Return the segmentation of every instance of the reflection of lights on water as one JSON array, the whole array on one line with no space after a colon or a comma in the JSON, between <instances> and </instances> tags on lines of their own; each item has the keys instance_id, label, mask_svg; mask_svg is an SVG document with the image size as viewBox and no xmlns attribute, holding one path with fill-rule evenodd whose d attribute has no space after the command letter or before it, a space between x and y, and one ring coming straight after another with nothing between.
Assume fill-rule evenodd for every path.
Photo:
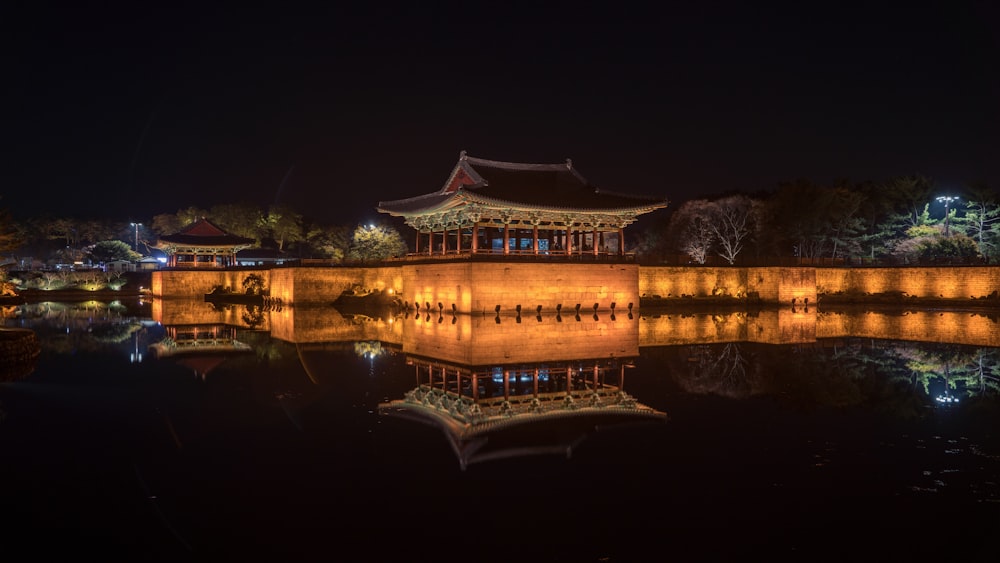
<instances>
[{"instance_id":1,"label":"reflection of lights on water","mask_svg":"<svg viewBox=\"0 0 1000 563\"><path fill-rule=\"evenodd\" d=\"M133 333L134 347L134 351L130 355L130 363L142 363L142 355L139 350L138 341L138 332Z\"/></svg>"},{"instance_id":2,"label":"reflection of lights on water","mask_svg":"<svg viewBox=\"0 0 1000 563\"><path fill-rule=\"evenodd\" d=\"M522 382L532 382L534 379L534 374L524 373L523 372L511 371L509 374L509 381L513 383ZM504 382L504 371L502 367L494 367L492 370L491 378L494 383L501 384ZM549 371L546 369L538 371L538 381L543 383L548 381L550 377Z\"/></svg>"},{"instance_id":3,"label":"reflection of lights on water","mask_svg":"<svg viewBox=\"0 0 1000 563\"><path fill-rule=\"evenodd\" d=\"M939 395L935 397L936 401L943 404L949 404L958 403L959 401L958 397L953 397L949 395Z\"/></svg>"}]
</instances>

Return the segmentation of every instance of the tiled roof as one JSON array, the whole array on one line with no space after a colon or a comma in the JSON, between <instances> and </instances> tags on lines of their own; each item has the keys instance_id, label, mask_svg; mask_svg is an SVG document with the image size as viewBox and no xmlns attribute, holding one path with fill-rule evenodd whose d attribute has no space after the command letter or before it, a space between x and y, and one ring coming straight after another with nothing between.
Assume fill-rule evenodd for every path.
<instances>
[{"instance_id":1,"label":"tiled roof","mask_svg":"<svg viewBox=\"0 0 1000 563\"><path fill-rule=\"evenodd\" d=\"M667 198L631 195L603 190L589 183L572 165L571 161L554 164L535 164L495 161L466 156L464 151L444 186L436 192L410 198L379 203L378 210L389 213L410 214L439 209L458 202L448 202L462 197L483 203L508 206L574 210L599 210L654 209L667 206Z\"/></svg>"},{"instance_id":2,"label":"tiled roof","mask_svg":"<svg viewBox=\"0 0 1000 563\"><path fill-rule=\"evenodd\" d=\"M254 239L230 234L204 218L200 218L177 233L170 235L159 236L159 241L184 246L238 246L256 243Z\"/></svg>"}]
</instances>

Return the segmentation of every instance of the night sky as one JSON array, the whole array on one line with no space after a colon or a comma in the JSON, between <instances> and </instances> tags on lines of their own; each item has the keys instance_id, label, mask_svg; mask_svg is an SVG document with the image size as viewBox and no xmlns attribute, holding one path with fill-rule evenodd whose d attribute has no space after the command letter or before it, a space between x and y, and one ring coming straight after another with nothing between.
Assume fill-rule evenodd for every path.
<instances>
[{"instance_id":1,"label":"night sky","mask_svg":"<svg viewBox=\"0 0 1000 563\"><path fill-rule=\"evenodd\" d=\"M321 223L354 224L378 218L377 203L439 190L463 149L473 156L506 161L553 163L569 158L587 179L604 189L668 197L673 202L725 192L767 190L794 179L876 181L913 173L930 177L943 194L980 180L1000 189L1000 12L994 3L960 1L883 4L668 2L646 12L584 3L472 6L429 11L420 2L360 8L291 9L294 3L250 13L245 6L184 8L175 3L134 3L108 8L39 2L4 9L0 24L3 64L3 165L0 169L0 205L19 217L51 215L139 222L192 205L207 208L219 203L288 204Z\"/></svg>"}]
</instances>

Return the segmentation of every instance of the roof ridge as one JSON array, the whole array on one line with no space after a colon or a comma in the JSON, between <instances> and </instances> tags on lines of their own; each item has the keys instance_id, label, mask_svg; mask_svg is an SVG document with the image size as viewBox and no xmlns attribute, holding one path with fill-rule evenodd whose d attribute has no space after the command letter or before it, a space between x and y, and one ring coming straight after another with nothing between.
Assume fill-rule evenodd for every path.
<instances>
[{"instance_id":1,"label":"roof ridge","mask_svg":"<svg viewBox=\"0 0 1000 563\"><path fill-rule=\"evenodd\" d=\"M572 163L571 158L562 163L524 163L494 160L475 157L465 155L463 159L471 164L499 168L519 170L572 170Z\"/></svg>"},{"instance_id":2,"label":"roof ridge","mask_svg":"<svg viewBox=\"0 0 1000 563\"><path fill-rule=\"evenodd\" d=\"M440 198L444 194L439 191L401 199L381 201L378 202L377 208L381 208L383 204L390 203L394 204L407 203L428 199Z\"/></svg>"}]
</instances>

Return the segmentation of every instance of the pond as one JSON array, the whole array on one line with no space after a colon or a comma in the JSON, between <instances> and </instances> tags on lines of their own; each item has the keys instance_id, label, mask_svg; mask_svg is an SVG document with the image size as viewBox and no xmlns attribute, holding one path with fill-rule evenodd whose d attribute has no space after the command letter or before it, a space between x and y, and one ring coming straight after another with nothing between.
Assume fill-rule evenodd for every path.
<instances>
[{"instance_id":1,"label":"pond","mask_svg":"<svg viewBox=\"0 0 1000 563\"><path fill-rule=\"evenodd\" d=\"M99 554L103 560L388 561L905 560L994 561L1000 522L1000 348L995 316L967 311L798 310L653 312L559 316L379 315L345 314L333 308L286 309L182 301L34 303L3 308L3 326L32 328L42 341L42 353L34 364L7 372L0 388L6 550L46 558Z\"/></svg>"}]
</instances>

